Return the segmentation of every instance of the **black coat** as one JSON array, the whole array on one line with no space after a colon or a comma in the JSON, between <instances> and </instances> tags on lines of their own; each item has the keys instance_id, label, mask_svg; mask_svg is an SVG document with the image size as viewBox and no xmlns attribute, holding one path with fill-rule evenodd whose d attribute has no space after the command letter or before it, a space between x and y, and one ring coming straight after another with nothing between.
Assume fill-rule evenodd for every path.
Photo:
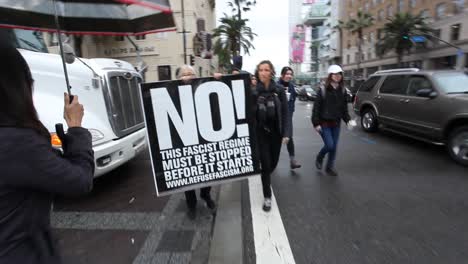
<instances>
[{"instance_id":1,"label":"black coat","mask_svg":"<svg viewBox=\"0 0 468 264\"><path fill-rule=\"evenodd\" d=\"M339 87L338 89L334 89L330 84L328 87L321 87L317 92L317 97L314 102L311 119L314 127L318 126L322 122L333 121L340 122L342 118L347 124L350 120L350 116L348 112L348 104L346 98L346 94L343 87ZM322 91L323 88L326 91Z\"/></svg>"},{"instance_id":2,"label":"black coat","mask_svg":"<svg viewBox=\"0 0 468 264\"><path fill-rule=\"evenodd\" d=\"M0 264L34 264L38 263L51 264L62 263L51 234L50 217L52 201L55 195L71 196L88 193L92 188L94 168L94 160L90 133L84 128L70 128L66 136L67 149L63 155L51 147L51 143L45 138L32 129L11 127L0 127L0 259Z\"/></svg>"},{"instance_id":3,"label":"black coat","mask_svg":"<svg viewBox=\"0 0 468 264\"><path fill-rule=\"evenodd\" d=\"M259 96L265 93L269 93L273 92L273 93L277 94L280 104L277 108L278 123L277 125L279 134L283 137L291 137L290 132L289 125L290 127L288 116L288 103L286 95L284 88L279 86L272 80L270 83L270 87L267 89L262 82L259 81L255 90L253 94L253 98L255 113L257 110L257 104L256 104L258 96ZM257 129L261 129L260 128L257 124Z\"/></svg>"}]
</instances>

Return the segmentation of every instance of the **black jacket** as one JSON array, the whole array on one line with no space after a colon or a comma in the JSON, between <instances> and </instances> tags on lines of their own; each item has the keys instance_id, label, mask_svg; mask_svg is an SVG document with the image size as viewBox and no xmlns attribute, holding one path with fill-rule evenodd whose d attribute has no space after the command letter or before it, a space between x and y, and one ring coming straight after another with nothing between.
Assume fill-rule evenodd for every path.
<instances>
[{"instance_id":1,"label":"black jacket","mask_svg":"<svg viewBox=\"0 0 468 264\"><path fill-rule=\"evenodd\" d=\"M287 85L287 91L290 93L290 97L288 102L288 106L290 113L294 113L295 111L295 102L297 97L297 93L295 89L294 84L292 81L287 83L281 79L276 83L281 87L286 87L285 85Z\"/></svg>"},{"instance_id":2,"label":"black jacket","mask_svg":"<svg viewBox=\"0 0 468 264\"><path fill-rule=\"evenodd\" d=\"M278 123L277 126L279 132L282 137L291 137L290 132L289 126L290 126L288 119L288 103L284 87L279 87L273 80L270 82L270 86L267 90L262 82L258 81L257 87L253 94L254 98L253 100L255 107L254 106L255 112L257 111L256 104L258 96L263 94L272 92L276 93L280 102L280 107L277 108ZM259 129L258 125L256 129Z\"/></svg>"},{"instance_id":3,"label":"black jacket","mask_svg":"<svg viewBox=\"0 0 468 264\"><path fill-rule=\"evenodd\" d=\"M347 124L350 120L348 111L348 104L346 98L346 94L343 87L339 87L338 89L334 89L330 84L326 89L322 86L317 92L317 97L314 102L311 119L314 127L318 126L321 122L328 121L335 121L339 123L342 118ZM325 93L321 90L325 89Z\"/></svg>"},{"instance_id":4,"label":"black jacket","mask_svg":"<svg viewBox=\"0 0 468 264\"><path fill-rule=\"evenodd\" d=\"M41 263L48 264L62 263L51 235L50 216L52 202L55 195L71 196L88 193L92 188L94 168L94 160L90 133L84 128L70 128L66 135L67 149L63 155L53 148L48 140L32 129L12 127L0 127L0 264L37 264Z\"/></svg>"}]
</instances>

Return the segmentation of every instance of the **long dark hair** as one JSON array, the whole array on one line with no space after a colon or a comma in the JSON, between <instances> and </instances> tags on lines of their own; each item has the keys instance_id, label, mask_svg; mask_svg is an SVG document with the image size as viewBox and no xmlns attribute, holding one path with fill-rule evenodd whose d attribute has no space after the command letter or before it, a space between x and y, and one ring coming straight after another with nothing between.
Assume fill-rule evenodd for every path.
<instances>
[{"instance_id":1,"label":"long dark hair","mask_svg":"<svg viewBox=\"0 0 468 264\"><path fill-rule=\"evenodd\" d=\"M281 73L282 78L285 74L286 76L287 71L291 71L292 75L294 75L294 72L292 68L288 66L286 66L282 68Z\"/></svg>"},{"instance_id":2,"label":"long dark hair","mask_svg":"<svg viewBox=\"0 0 468 264\"><path fill-rule=\"evenodd\" d=\"M16 48L8 44L0 44L0 126L5 126L31 128L35 130L41 135L50 140L50 134L43 124L39 120L36 110L33 103L33 80L31 72L24 58Z\"/></svg>"},{"instance_id":3,"label":"long dark hair","mask_svg":"<svg viewBox=\"0 0 468 264\"><path fill-rule=\"evenodd\" d=\"M332 74L330 73L327 78L325 82L325 87L328 88L329 88L332 82ZM344 77L343 73L340 73L342 77L340 82L339 83L339 87L342 89L344 89Z\"/></svg>"},{"instance_id":4,"label":"long dark hair","mask_svg":"<svg viewBox=\"0 0 468 264\"><path fill-rule=\"evenodd\" d=\"M259 74L259 69L261 65L265 64L269 65L269 66L271 70L271 74L272 74L271 78L273 81L276 74L275 69L271 61L267 60L262 60L257 66L255 72L255 77L256 77L258 82L260 81Z\"/></svg>"}]
</instances>

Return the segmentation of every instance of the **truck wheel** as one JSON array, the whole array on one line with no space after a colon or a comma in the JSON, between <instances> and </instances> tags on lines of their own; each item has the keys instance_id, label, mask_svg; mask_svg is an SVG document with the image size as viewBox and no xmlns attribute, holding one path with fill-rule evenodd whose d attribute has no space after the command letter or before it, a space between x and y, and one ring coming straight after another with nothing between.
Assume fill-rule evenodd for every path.
<instances>
[{"instance_id":1,"label":"truck wheel","mask_svg":"<svg viewBox=\"0 0 468 264\"><path fill-rule=\"evenodd\" d=\"M455 161L464 166L468 166L468 126L462 126L454 129L449 135L447 147L450 155Z\"/></svg>"},{"instance_id":2,"label":"truck wheel","mask_svg":"<svg viewBox=\"0 0 468 264\"><path fill-rule=\"evenodd\" d=\"M372 108L365 108L361 115L361 125L362 129L366 132L376 132L378 129L378 123L377 116L375 112Z\"/></svg>"}]
</instances>

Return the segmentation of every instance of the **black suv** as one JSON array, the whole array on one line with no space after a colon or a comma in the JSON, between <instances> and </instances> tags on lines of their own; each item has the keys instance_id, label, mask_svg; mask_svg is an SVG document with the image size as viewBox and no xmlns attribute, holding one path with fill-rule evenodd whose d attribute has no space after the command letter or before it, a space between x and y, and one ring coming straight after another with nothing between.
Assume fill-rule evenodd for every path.
<instances>
[{"instance_id":1,"label":"black suv","mask_svg":"<svg viewBox=\"0 0 468 264\"><path fill-rule=\"evenodd\" d=\"M468 75L460 71L422 71L411 68L379 71L369 77L367 81L362 84L357 93L354 103L354 111L361 116L361 127L367 132L375 132L380 128L436 144L445 144L452 158L462 165L468 166Z\"/></svg>"}]
</instances>

